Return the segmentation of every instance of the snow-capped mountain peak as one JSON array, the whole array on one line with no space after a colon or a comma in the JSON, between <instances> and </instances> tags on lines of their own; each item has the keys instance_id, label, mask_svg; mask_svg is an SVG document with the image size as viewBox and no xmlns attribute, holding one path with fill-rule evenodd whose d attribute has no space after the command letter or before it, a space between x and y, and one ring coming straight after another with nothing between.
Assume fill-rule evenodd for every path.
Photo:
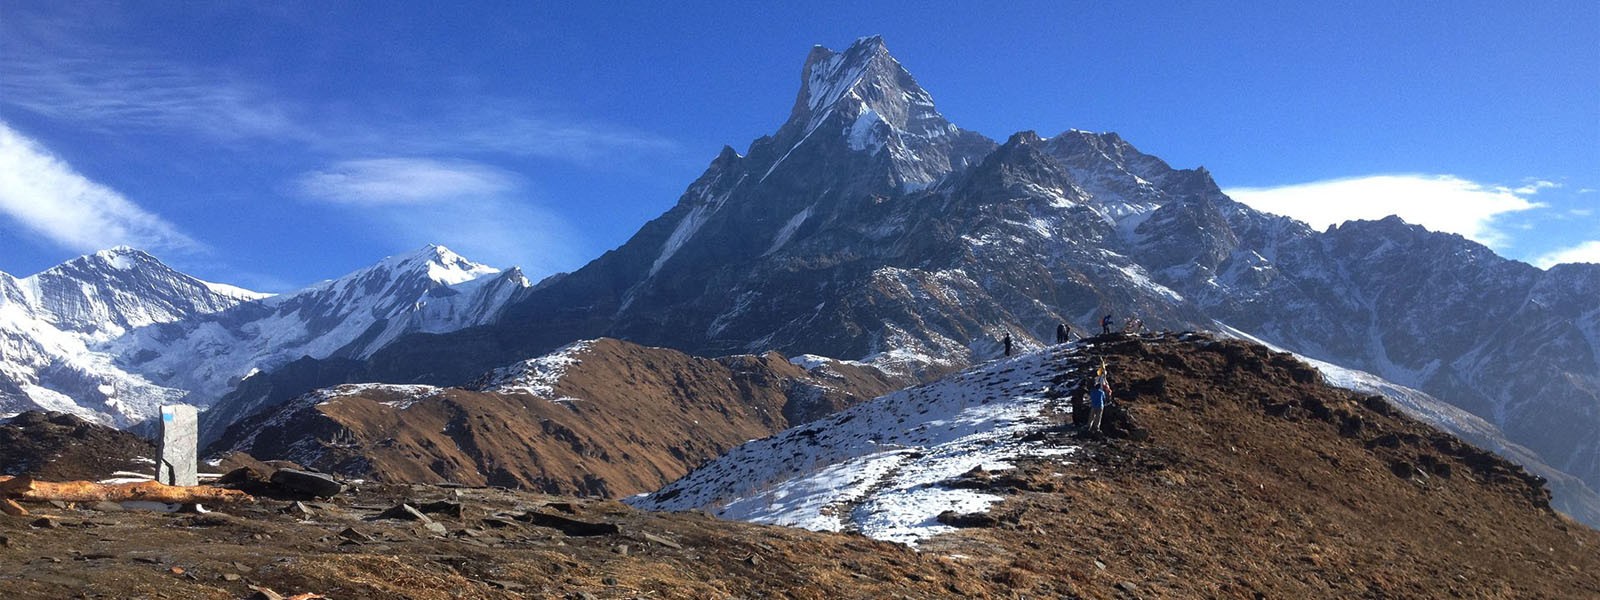
<instances>
[{"instance_id":1,"label":"snow-capped mountain peak","mask_svg":"<svg viewBox=\"0 0 1600 600\"><path fill-rule=\"evenodd\" d=\"M840 53L818 45L808 56L801 73L801 86L788 120L772 138L765 138L752 147L751 157L759 156L766 167L755 180L761 183L776 172L790 171L794 164L830 160L872 164L876 170L887 166L890 182L904 189L923 189L986 153L994 143L978 133L961 130L938 113L931 96L891 54L879 36L860 38Z\"/></svg>"},{"instance_id":2,"label":"snow-capped mountain peak","mask_svg":"<svg viewBox=\"0 0 1600 600\"><path fill-rule=\"evenodd\" d=\"M57 328L84 333L98 339L119 335L136 328L217 312L265 295L231 286L222 289L175 270L146 252L126 246L119 246L73 259L29 277L15 280L20 302L29 306L35 315Z\"/></svg>"},{"instance_id":3,"label":"snow-capped mountain peak","mask_svg":"<svg viewBox=\"0 0 1600 600\"><path fill-rule=\"evenodd\" d=\"M207 407L250 373L273 369L302 357L361 356L410 332L440 333L492 321L513 297L532 286L520 269L503 271L471 261L442 246L430 245L296 292L275 296L197 279L172 269L144 251L122 245L79 257L25 279L0 273L0 277L0 414L34 408L68 411L103 422L128 426L150 416L158 404L183 401Z\"/></svg>"},{"instance_id":4,"label":"snow-capped mountain peak","mask_svg":"<svg viewBox=\"0 0 1600 600\"><path fill-rule=\"evenodd\" d=\"M956 128L937 112L931 96L889 52L881 37L874 36L859 39L843 52L836 52L817 45L809 55L803 70L802 86L791 116L791 123L804 123L803 135L809 135L836 113L851 120L848 138L854 150L864 150L870 145L882 145L884 132L872 130L879 127L923 137L931 137L953 133Z\"/></svg>"},{"instance_id":5,"label":"snow-capped mountain peak","mask_svg":"<svg viewBox=\"0 0 1600 600\"><path fill-rule=\"evenodd\" d=\"M393 273L402 273L424 275L427 280L444 285L454 285L500 272L499 269L471 261L441 245L430 244L412 253L389 257L380 262L377 266L391 269Z\"/></svg>"}]
</instances>

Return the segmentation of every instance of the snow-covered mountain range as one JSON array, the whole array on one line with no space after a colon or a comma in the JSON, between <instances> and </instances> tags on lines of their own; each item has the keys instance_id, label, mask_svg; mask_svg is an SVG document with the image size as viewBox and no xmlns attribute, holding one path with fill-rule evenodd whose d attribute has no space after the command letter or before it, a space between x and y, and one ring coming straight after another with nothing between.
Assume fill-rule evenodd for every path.
<instances>
[{"instance_id":1,"label":"snow-covered mountain range","mask_svg":"<svg viewBox=\"0 0 1600 600\"><path fill-rule=\"evenodd\" d=\"M531 286L517 269L502 271L473 263L442 247L432 246L411 254L387 258L373 266L290 294L272 296L198 280L173 270L143 251L123 247L91 254L23 279L0 273L0 411L8 414L36 407L70 412L123 427L153 416L159 404L177 402L208 406L242 379L303 357L362 356L408 332L440 333L492 321L515 294Z\"/></svg>"},{"instance_id":2,"label":"snow-covered mountain range","mask_svg":"<svg viewBox=\"0 0 1600 600\"><path fill-rule=\"evenodd\" d=\"M936 375L998 354L1003 333L1028 349L1051 337L1058 321L1091 328L1108 312L1119 322L1134 314L1152 328L1222 330L1231 328L1303 355L1367 372L1425 392L1470 411L1563 470L1600 483L1600 307L1600 265L1563 265L1546 271L1509 260L1458 236L1427 231L1396 219L1347 223L1320 233L1292 219L1262 213L1226 197L1206 169L1175 169L1114 134L1070 130L1048 138L1024 131L999 144L948 123L916 82L874 36L842 52L814 49L806 62L791 117L775 134L755 140L744 155L725 147L670 211L646 224L625 244L509 305L493 330L415 339L377 351L360 365L302 365L258 402L276 403L320 385L361 378L396 382L460 383L491 367L538 355L576 339L610 336L712 356L772 349L860 360L916 378Z\"/></svg>"},{"instance_id":3,"label":"snow-covered mountain range","mask_svg":"<svg viewBox=\"0 0 1600 600\"><path fill-rule=\"evenodd\" d=\"M328 287L312 300L263 300L118 338L120 356L154 385L182 376L158 359L166 349L213 353L222 364L243 366L265 349L211 350L212 343L258 337L243 323L292 314L312 338L345 319L369 319L352 338L313 343L296 333L289 341L326 354L286 352L215 404L212 415L243 416L319 387L356 381L461 385L488 370L546 353L573 341L606 336L712 356L775 350L859 360L909 379L928 379L999 355L1002 334L1025 350L1040 347L1062 321L1082 331L1109 313L1119 322L1136 315L1154 329L1231 331L1425 392L1474 414L1558 468L1600 484L1600 265L1563 265L1547 270L1508 260L1473 242L1389 219L1348 223L1320 232L1287 218L1262 213L1228 198L1204 168L1176 169L1114 134L1070 130L1048 137L1022 131L999 143L950 123L880 39L872 36L841 52L816 47L805 60L789 121L741 153L726 146L669 211L644 225L629 241L572 273L553 277L534 289L516 280L485 288L526 291L460 295L498 299L443 328L389 324L409 320L418 287L388 303L371 301L364 284ZM449 334L405 337L405 332L475 325ZM338 309L345 300L370 302L364 312Z\"/></svg>"}]
</instances>

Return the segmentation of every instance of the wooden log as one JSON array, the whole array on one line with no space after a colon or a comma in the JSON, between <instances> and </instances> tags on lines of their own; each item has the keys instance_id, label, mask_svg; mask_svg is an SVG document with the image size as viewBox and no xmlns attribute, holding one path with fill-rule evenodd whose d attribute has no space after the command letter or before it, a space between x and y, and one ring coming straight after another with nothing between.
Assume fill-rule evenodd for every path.
<instances>
[{"instance_id":1,"label":"wooden log","mask_svg":"<svg viewBox=\"0 0 1600 600\"><path fill-rule=\"evenodd\" d=\"M8 498L0 498L0 512L13 516L26 516L30 514L25 508Z\"/></svg>"},{"instance_id":2,"label":"wooden log","mask_svg":"<svg viewBox=\"0 0 1600 600\"><path fill-rule=\"evenodd\" d=\"M146 481L116 484L102 484L85 481L57 482L42 482L23 477L0 483L0 495L24 501L101 502L144 501L187 504L244 502L253 501L252 497L244 492L208 486L169 486L153 481Z\"/></svg>"}]
</instances>

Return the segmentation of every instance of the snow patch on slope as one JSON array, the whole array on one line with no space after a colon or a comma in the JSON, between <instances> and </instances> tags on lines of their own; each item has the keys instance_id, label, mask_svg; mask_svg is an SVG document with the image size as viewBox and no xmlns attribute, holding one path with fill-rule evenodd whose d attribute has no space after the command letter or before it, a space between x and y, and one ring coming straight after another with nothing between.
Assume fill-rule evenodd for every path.
<instances>
[{"instance_id":1,"label":"snow patch on slope","mask_svg":"<svg viewBox=\"0 0 1600 600\"><path fill-rule=\"evenodd\" d=\"M570 344L544 356L527 360L510 366L495 369L473 387L480 391L502 393L526 393L542 398L557 400L553 387L565 374L567 369L580 363L578 356L593 344L595 340L585 340Z\"/></svg>"},{"instance_id":2,"label":"snow patch on slope","mask_svg":"<svg viewBox=\"0 0 1600 600\"><path fill-rule=\"evenodd\" d=\"M875 538L914 545L927 538L953 529L936 521L943 511L982 512L1002 497L975 490L947 488L941 484L980 466L987 470L1007 469L1019 457L1072 454L1076 448L1054 448L1021 439L1051 425L1045 395L1051 378L1063 367L1071 347L1061 346L985 365L933 383L896 392L768 438L747 443L653 494L627 500L631 505L654 510L708 509L721 517L827 531L856 531ZM804 365L824 362L808 356Z\"/></svg>"},{"instance_id":3,"label":"snow patch on slope","mask_svg":"<svg viewBox=\"0 0 1600 600\"><path fill-rule=\"evenodd\" d=\"M798 229L811 215L816 205L812 204L790 218L775 236L772 244L763 254L764 256L773 253L789 242Z\"/></svg>"}]
</instances>

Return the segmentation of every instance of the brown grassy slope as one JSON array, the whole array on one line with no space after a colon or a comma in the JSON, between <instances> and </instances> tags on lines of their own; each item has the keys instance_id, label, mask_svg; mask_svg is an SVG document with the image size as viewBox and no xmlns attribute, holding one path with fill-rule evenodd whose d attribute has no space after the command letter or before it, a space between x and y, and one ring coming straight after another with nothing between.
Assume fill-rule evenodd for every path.
<instances>
[{"instance_id":1,"label":"brown grassy slope","mask_svg":"<svg viewBox=\"0 0 1600 600\"><path fill-rule=\"evenodd\" d=\"M887 391L889 384L869 371L839 365L831 368L838 376L812 375L777 354L706 359L668 350L602 338L580 352L547 399L524 393L503 394L451 388L419 400L378 388L308 408L257 434L255 444L241 449L261 459L287 458L321 470L387 482L456 483L524 488L543 492L615 497L653 490L734 446ZM257 428L267 414L230 430L230 436ZM404 409L383 403L418 400Z\"/></svg>"},{"instance_id":2,"label":"brown grassy slope","mask_svg":"<svg viewBox=\"0 0 1600 600\"><path fill-rule=\"evenodd\" d=\"M88 511L33 505L35 516L0 518L0 595L8 599L117 598L226 600L250 596L250 585L263 586L284 594L314 592L341 600L575 598L721 599L726 598L1012 598L1003 586L989 580L980 568L945 557L860 537L723 521L700 514L644 513L614 502L564 499L496 489L446 489L424 486L366 486L352 496L327 503L312 503L310 517L279 513L286 502L220 507L226 513L205 515ZM448 530L443 536L406 521L371 519L380 510L406 498L419 505L439 499L462 503L462 516L433 515ZM620 533L576 538L513 518L531 510L620 527ZM46 514L60 527L39 529L28 524Z\"/></svg>"},{"instance_id":3,"label":"brown grassy slope","mask_svg":"<svg viewBox=\"0 0 1600 600\"><path fill-rule=\"evenodd\" d=\"M1003 487L1018 492L992 511L1017 523L938 540L927 549L990 557L992 569L1029 587L1092 597L1283 598L1407 597L1600 598L1600 534L1550 511L1547 492L1522 469L1400 415L1382 402L1321 385L1307 367L1288 356L1238 341L1124 341L1099 347L1111 366L1121 405L1151 434L1150 440L1093 442L1068 466L1046 460L1025 464Z\"/></svg>"},{"instance_id":4,"label":"brown grassy slope","mask_svg":"<svg viewBox=\"0 0 1600 600\"><path fill-rule=\"evenodd\" d=\"M0 475L29 475L42 480L53 481L105 478L115 471L134 471L155 474L154 459L159 452L153 443L130 433L89 422L70 414L28 411L0 424Z\"/></svg>"}]
</instances>

